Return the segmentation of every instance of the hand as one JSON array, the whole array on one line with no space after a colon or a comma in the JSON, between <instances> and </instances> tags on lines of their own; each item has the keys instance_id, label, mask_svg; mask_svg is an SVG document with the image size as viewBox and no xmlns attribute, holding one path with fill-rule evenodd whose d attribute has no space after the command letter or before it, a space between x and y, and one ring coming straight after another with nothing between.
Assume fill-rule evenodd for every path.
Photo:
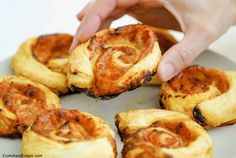
<instances>
[{"instance_id":1,"label":"hand","mask_svg":"<svg viewBox=\"0 0 236 158\"><path fill-rule=\"evenodd\" d=\"M171 78L187 66L191 64L194 59L215 40L225 32L232 25L236 23L236 0L99 0L89 3L78 15L78 19L82 20L75 36L70 50L74 49L78 43L78 42L86 40L92 36L99 30L109 27L112 21L119 18L125 14L128 14L145 24L146 24L163 28L172 29L184 32L184 39L167 51L162 58L158 70L158 75L161 80L167 80Z\"/></svg>"}]
</instances>

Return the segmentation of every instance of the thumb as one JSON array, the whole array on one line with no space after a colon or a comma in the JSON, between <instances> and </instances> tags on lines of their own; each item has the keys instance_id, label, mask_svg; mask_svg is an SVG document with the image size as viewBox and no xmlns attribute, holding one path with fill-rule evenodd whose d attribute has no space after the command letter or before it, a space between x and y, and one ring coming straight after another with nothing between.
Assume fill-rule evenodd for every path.
<instances>
[{"instance_id":1,"label":"thumb","mask_svg":"<svg viewBox=\"0 0 236 158\"><path fill-rule=\"evenodd\" d=\"M161 80L166 81L170 79L186 67L190 65L193 61L203 50L207 48L212 41L212 37L210 33L211 32L207 32L196 30L197 31L192 31L188 33L186 33L184 39L180 42L169 49L163 56L159 65L158 70L158 75ZM201 32L203 33L198 33Z\"/></svg>"}]
</instances>

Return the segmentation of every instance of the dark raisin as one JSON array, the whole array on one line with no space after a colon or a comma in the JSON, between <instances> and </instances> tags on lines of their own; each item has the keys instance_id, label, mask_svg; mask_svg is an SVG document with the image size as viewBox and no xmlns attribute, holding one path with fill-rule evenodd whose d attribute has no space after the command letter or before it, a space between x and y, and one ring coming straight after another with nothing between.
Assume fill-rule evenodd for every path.
<instances>
[{"instance_id":1,"label":"dark raisin","mask_svg":"<svg viewBox=\"0 0 236 158\"><path fill-rule=\"evenodd\" d=\"M195 119L199 124L203 126L207 125L207 121L205 117L201 114L201 112L199 108L195 107L193 111L193 115Z\"/></svg>"}]
</instances>

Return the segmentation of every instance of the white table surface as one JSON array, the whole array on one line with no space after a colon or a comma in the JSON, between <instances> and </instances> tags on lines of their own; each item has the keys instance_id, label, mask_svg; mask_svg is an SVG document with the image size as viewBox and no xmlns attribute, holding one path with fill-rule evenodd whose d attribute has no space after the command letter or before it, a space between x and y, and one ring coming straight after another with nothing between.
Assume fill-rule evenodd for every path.
<instances>
[{"instance_id":1,"label":"white table surface","mask_svg":"<svg viewBox=\"0 0 236 158\"><path fill-rule=\"evenodd\" d=\"M75 31L79 23L76 18L77 12L83 8L89 0L39 0L41 1L33 0L2 0L0 7L0 48L0 61L1 61L13 55L16 51L21 43L25 40L30 37L48 33L65 32L73 34ZM209 49L221 54L236 61L236 26L230 28L226 34L225 34L210 46ZM112 27L120 26L132 23L137 23L137 21L128 16L125 16L119 20L113 22Z\"/></svg>"}]
</instances>

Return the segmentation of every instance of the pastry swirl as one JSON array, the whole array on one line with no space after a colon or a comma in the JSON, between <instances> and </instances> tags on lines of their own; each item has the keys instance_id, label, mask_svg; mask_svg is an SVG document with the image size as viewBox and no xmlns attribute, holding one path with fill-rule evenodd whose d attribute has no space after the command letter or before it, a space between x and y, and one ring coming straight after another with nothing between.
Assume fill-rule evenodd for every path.
<instances>
[{"instance_id":1,"label":"pastry swirl","mask_svg":"<svg viewBox=\"0 0 236 158\"><path fill-rule=\"evenodd\" d=\"M101 99L108 98L138 87L148 82L155 73L161 56L161 52L155 35L146 25L129 25L113 29L108 29L98 32L95 36L84 43L82 43L71 53L69 60L69 68L68 79L69 85L72 89L85 90L87 95Z\"/></svg>"},{"instance_id":2,"label":"pastry swirl","mask_svg":"<svg viewBox=\"0 0 236 158\"><path fill-rule=\"evenodd\" d=\"M119 113L116 117L116 123L118 130L120 134L123 139L124 145L122 152L122 158L168 158L170 157L175 158L183 158L187 157L196 158L212 158L212 144L211 140L209 136L203 128L199 125L186 116L180 113L170 111L155 109L147 109L145 110L134 110L126 112Z\"/></svg>"},{"instance_id":3,"label":"pastry swirl","mask_svg":"<svg viewBox=\"0 0 236 158\"><path fill-rule=\"evenodd\" d=\"M214 127L227 124L231 124L236 122L236 72L223 71L215 69L209 69L199 66L190 66L184 70L179 74L175 77L169 81L163 84L160 90L160 106L165 109L176 111L183 113L187 115L200 124L206 128Z\"/></svg>"},{"instance_id":4,"label":"pastry swirl","mask_svg":"<svg viewBox=\"0 0 236 158\"><path fill-rule=\"evenodd\" d=\"M104 123L101 119L90 114L77 111L78 110L74 110L54 109L56 110L51 110L43 115L38 117L35 121L32 126L25 131L23 135L22 146L22 153L27 155L36 154L42 154L44 158L54 158L52 157L61 158L92 158L97 157L108 158L112 158L116 157L116 143L114 138L114 134L110 127Z\"/></svg>"},{"instance_id":5,"label":"pastry swirl","mask_svg":"<svg viewBox=\"0 0 236 158\"><path fill-rule=\"evenodd\" d=\"M46 110L50 109L59 108L60 106L60 101L58 97L47 88L39 84L33 82L27 79L21 77L11 76L0 77L0 136L9 137L20 137L26 128L31 125L36 117L41 114Z\"/></svg>"},{"instance_id":6,"label":"pastry swirl","mask_svg":"<svg viewBox=\"0 0 236 158\"><path fill-rule=\"evenodd\" d=\"M68 91L67 80L66 74L68 70L67 63L68 65L69 48L72 41L72 36L65 34L48 34L50 35L45 35L35 38L31 38L25 41L20 47L15 55L12 59L12 67L14 71L17 75L20 75L42 84L46 86L56 93L59 94L64 94Z\"/></svg>"}]
</instances>

